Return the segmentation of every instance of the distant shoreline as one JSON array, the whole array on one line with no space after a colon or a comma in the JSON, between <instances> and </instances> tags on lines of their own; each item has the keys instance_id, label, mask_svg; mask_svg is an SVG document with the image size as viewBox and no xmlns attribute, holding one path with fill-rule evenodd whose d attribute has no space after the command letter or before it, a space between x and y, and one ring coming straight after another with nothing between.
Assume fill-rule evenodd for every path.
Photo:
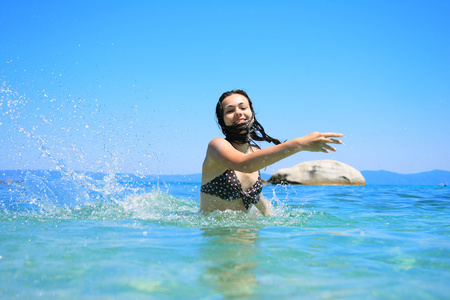
<instances>
[{"instance_id":1,"label":"distant shoreline","mask_svg":"<svg viewBox=\"0 0 450 300\"><path fill-rule=\"evenodd\" d=\"M410 174L403 174L382 170L377 171L360 171L366 180L366 185L423 185L450 186L450 171L439 170ZM154 181L177 182L191 182L197 184L201 182L201 174L170 175L156 174L139 176L132 174L119 173L114 174L119 181ZM62 178L61 171L29 170L0 170L0 183L4 184L19 183L24 181L27 173L40 177L51 178ZM75 171L73 173L78 173L85 174L95 180L101 180L108 174L102 173ZM272 174L262 173L261 175L262 179L268 180Z\"/></svg>"}]
</instances>

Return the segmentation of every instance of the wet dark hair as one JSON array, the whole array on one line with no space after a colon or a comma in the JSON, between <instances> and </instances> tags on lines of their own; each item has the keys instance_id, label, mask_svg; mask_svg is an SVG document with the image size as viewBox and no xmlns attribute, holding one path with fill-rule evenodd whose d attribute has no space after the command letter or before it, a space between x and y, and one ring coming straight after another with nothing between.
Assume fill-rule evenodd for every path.
<instances>
[{"instance_id":1,"label":"wet dark hair","mask_svg":"<svg viewBox=\"0 0 450 300\"><path fill-rule=\"evenodd\" d=\"M278 139L273 138L266 134L264 129L260 123L256 120L255 113L253 107L252 102L246 92L242 90L232 90L222 94L216 106L216 118L217 122L226 138L227 141L241 144L248 143L252 141L265 141L277 145L281 143ZM238 94L243 96L247 98L252 114L253 114L252 119L242 124L227 126L225 125L223 117L224 113L222 103L224 99L234 94ZM253 123L251 127L249 125L253 119Z\"/></svg>"}]
</instances>

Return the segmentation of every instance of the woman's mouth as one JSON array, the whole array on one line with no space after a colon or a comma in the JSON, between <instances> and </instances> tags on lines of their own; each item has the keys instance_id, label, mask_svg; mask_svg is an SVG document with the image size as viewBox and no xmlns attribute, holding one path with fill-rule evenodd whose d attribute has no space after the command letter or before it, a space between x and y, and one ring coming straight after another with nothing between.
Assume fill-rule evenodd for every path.
<instances>
[{"instance_id":1,"label":"woman's mouth","mask_svg":"<svg viewBox=\"0 0 450 300\"><path fill-rule=\"evenodd\" d=\"M237 120L233 123L237 124L241 124L247 121L246 120L245 118L241 118Z\"/></svg>"}]
</instances>

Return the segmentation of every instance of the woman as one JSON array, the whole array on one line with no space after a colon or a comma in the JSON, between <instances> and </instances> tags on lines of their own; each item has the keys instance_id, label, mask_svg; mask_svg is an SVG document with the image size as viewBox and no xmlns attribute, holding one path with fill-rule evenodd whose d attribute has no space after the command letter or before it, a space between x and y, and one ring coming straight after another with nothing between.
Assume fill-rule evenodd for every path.
<instances>
[{"instance_id":1,"label":"woman","mask_svg":"<svg viewBox=\"0 0 450 300\"><path fill-rule=\"evenodd\" d=\"M222 94L216 107L216 118L226 138L215 138L209 143L202 169L202 177L200 201L200 212L209 213L217 210L221 211L228 210L249 212L253 204L264 215L269 215L272 208L271 204L261 196L262 184L259 170L300 151L326 152L337 150L327 144L342 144L339 140L332 139L332 137L343 137L338 133L312 133L306 136L293 139L283 143L267 135L261 125L256 119L252 103L246 92L239 90L233 90ZM265 141L275 143L272 147L261 149L251 141Z\"/></svg>"}]
</instances>

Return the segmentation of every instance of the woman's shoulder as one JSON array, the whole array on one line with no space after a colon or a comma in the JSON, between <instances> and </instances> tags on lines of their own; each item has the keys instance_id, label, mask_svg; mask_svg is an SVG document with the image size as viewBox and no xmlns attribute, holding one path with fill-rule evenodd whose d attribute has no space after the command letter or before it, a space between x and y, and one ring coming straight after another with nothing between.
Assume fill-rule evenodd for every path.
<instances>
[{"instance_id":1,"label":"woman's shoulder","mask_svg":"<svg viewBox=\"0 0 450 300\"><path fill-rule=\"evenodd\" d=\"M215 137L217 138L213 138L210 142L210 144L213 143L222 142L227 140L221 137Z\"/></svg>"},{"instance_id":2,"label":"woman's shoulder","mask_svg":"<svg viewBox=\"0 0 450 300\"><path fill-rule=\"evenodd\" d=\"M218 137L213 139L209 142L208 147L207 153L202 167L202 185L210 181L225 171L228 168L220 162L221 161L218 157L220 156L220 151L226 147L226 143L230 143L223 138Z\"/></svg>"},{"instance_id":3,"label":"woman's shoulder","mask_svg":"<svg viewBox=\"0 0 450 300\"><path fill-rule=\"evenodd\" d=\"M206 165L214 165L217 163L215 158L219 152L220 153L224 149L226 149L229 144L229 142L223 138L219 137L218 137L211 140L208 145L206 156L204 163L204 167Z\"/></svg>"},{"instance_id":4,"label":"woman's shoulder","mask_svg":"<svg viewBox=\"0 0 450 300\"><path fill-rule=\"evenodd\" d=\"M225 139L220 137L216 137L209 142L208 147L208 148L212 147L215 148L222 147L224 145L232 145Z\"/></svg>"}]
</instances>

